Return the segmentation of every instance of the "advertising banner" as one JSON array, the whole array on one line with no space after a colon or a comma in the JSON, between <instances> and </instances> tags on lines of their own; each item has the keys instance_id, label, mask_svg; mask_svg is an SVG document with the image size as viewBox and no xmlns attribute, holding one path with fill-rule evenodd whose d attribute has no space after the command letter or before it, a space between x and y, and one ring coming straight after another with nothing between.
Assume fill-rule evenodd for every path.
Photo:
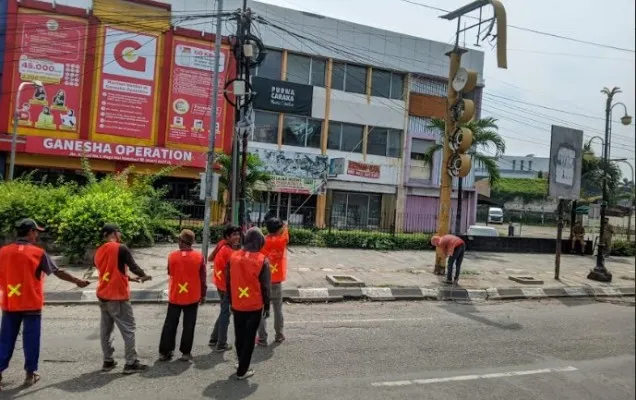
<instances>
[{"instance_id":1,"label":"advertising banner","mask_svg":"<svg viewBox=\"0 0 636 400\"><path fill-rule=\"evenodd\" d=\"M135 162L153 164L175 165L189 167L205 168L206 153L183 150L144 146L108 143L82 140L38 137L31 136L26 138L26 152L30 153L71 157L83 157L116 161Z\"/></svg>"},{"instance_id":2,"label":"advertising banner","mask_svg":"<svg viewBox=\"0 0 636 400\"><path fill-rule=\"evenodd\" d=\"M155 118L156 74L158 38L154 33L139 33L106 26L103 29L104 40L103 53L101 63L101 73L98 79L99 86L97 96L98 100L95 133L141 139L151 139Z\"/></svg>"},{"instance_id":3,"label":"advertising banner","mask_svg":"<svg viewBox=\"0 0 636 400\"><path fill-rule=\"evenodd\" d=\"M300 84L284 81L275 80L258 77L254 77L252 81L253 91L257 94L254 96L253 107L257 109L293 114L298 115L311 116L313 95L313 86Z\"/></svg>"},{"instance_id":4,"label":"advertising banner","mask_svg":"<svg viewBox=\"0 0 636 400\"><path fill-rule=\"evenodd\" d=\"M19 94L17 101L19 133L24 133L24 128L34 128L38 130L77 132L80 118L81 97L88 29L87 21L77 18L21 11L17 16L17 38L15 50L15 67L13 73L13 88L6 88L16 97L20 86L24 82L28 83ZM41 82L42 86L32 85L33 80Z\"/></svg>"},{"instance_id":5,"label":"advertising banner","mask_svg":"<svg viewBox=\"0 0 636 400\"><path fill-rule=\"evenodd\" d=\"M347 174L349 175L362 177L376 179L380 179L380 165L353 161L348 161Z\"/></svg>"},{"instance_id":6,"label":"advertising banner","mask_svg":"<svg viewBox=\"0 0 636 400\"><path fill-rule=\"evenodd\" d=\"M257 147L252 147L249 152L257 155L263 163L263 170L268 173L275 176L280 176L315 179L322 179L326 176L328 167L328 158L324 156L309 153L275 150L265 149Z\"/></svg>"},{"instance_id":7,"label":"advertising banner","mask_svg":"<svg viewBox=\"0 0 636 400\"><path fill-rule=\"evenodd\" d=\"M551 136L549 183L549 196L559 199L570 200L576 200L580 198L583 148L583 131L569 128L552 125Z\"/></svg>"},{"instance_id":8,"label":"advertising banner","mask_svg":"<svg viewBox=\"0 0 636 400\"><path fill-rule=\"evenodd\" d=\"M171 83L170 92L168 100L168 141L174 143L201 146L207 146L209 133L211 128L211 102L213 86L213 71L215 66L214 51L214 44L202 41L175 37L173 44L173 53ZM223 140L225 108L225 99L223 93L223 86L226 80L226 73L229 60L229 50L224 48L220 52L219 69L220 86L217 94L218 106L216 124L215 148L223 146Z\"/></svg>"}]
</instances>

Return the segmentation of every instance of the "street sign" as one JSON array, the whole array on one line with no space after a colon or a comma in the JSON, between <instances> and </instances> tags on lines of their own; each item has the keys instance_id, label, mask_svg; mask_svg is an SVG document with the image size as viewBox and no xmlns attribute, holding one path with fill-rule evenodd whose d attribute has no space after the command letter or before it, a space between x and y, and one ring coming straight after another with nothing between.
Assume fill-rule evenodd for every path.
<instances>
[{"instance_id":1,"label":"street sign","mask_svg":"<svg viewBox=\"0 0 636 400\"><path fill-rule=\"evenodd\" d=\"M581 178L583 147L583 131L559 126L552 125L549 170L549 196L557 199L572 200L578 200L580 196Z\"/></svg>"}]
</instances>

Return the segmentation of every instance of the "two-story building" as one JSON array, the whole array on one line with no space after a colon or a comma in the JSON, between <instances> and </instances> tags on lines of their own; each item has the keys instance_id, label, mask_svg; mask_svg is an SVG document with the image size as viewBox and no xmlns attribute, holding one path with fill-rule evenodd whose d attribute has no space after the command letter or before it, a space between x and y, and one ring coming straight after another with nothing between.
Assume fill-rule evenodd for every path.
<instances>
[{"instance_id":1,"label":"two-story building","mask_svg":"<svg viewBox=\"0 0 636 400\"><path fill-rule=\"evenodd\" d=\"M533 154L529 154L524 156L504 155L497 159L497 164L502 178L508 178L519 179L530 178L547 177L549 172L549 157L538 157ZM475 176L477 180L487 178L487 171L480 165L475 165Z\"/></svg>"}]
</instances>

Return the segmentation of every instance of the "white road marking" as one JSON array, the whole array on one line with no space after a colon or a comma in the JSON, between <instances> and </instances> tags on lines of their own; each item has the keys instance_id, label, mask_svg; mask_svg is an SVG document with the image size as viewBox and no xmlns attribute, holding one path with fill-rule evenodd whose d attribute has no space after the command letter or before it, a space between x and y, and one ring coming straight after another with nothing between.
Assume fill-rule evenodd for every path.
<instances>
[{"instance_id":1,"label":"white road marking","mask_svg":"<svg viewBox=\"0 0 636 400\"><path fill-rule=\"evenodd\" d=\"M377 387L407 386L410 385L422 385L438 383L475 380L484 379L491 379L542 374L566 372L570 372L577 371L577 368L570 366L564 367L549 368L539 369L504 372L498 373L493 373L477 375L467 375L446 377L422 379L382 382L377 382L371 383L372 386Z\"/></svg>"},{"instance_id":2,"label":"white road marking","mask_svg":"<svg viewBox=\"0 0 636 400\"><path fill-rule=\"evenodd\" d=\"M300 325L309 324L317 324L340 323L371 323L394 322L418 322L431 321L433 320L432 316L427 318L389 318L367 319L344 319L322 320L307 320L289 321L285 321L285 324L296 324Z\"/></svg>"}]
</instances>

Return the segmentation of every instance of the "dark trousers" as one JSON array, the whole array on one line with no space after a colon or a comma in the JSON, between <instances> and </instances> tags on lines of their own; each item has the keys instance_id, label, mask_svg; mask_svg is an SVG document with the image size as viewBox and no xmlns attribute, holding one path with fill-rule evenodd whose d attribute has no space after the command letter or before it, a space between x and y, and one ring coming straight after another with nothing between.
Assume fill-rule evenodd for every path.
<instances>
[{"instance_id":1,"label":"dark trousers","mask_svg":"<svg viewBox=\"0 0 636 400\"><path fill-rule=\"evenodd\" d=\"M22 341L25 360L25 369L27 373L32 373L38 371L38 366L40 349L41 327L41 314L22 312L3 312L0 330L0 373L8 368L11 359L14 352L16 341L22 324L23 328Z\"/></svg>"},{"instance_id":2,"label":"dark trousers","mask_svg":"<svg viewBox=\"0 0 636 400\"><path fill-rule=\"evenodd\" d=\"M167 355L173 352L175 348L176 336L178 326L181 314L183 311L183 328L181 337L180 350L181 354L190 354L192 350L198 309L198 303L183 306L169 303L166 317L161 336L159 348L159 353L163 355Z\"/></svg>"},{"instance_id":3,"label":"dark trousers","mask_svg":"<svg viewBox=\"0 0 636 400\"><path fill-rule=\"evenodd\" d=\"M240 311L232 310L234 317L235 343L238 360L237 376L243 376L249 369L252 355L254 350L257 331L262 317L262 310L254 311Z\"/></svg>"},{"instance_id":4,"label":"dark trousers","mask_svg":"<svg viewBox=\"0 0 636 400\"><path fill-rule=\"evenodd\" d=\"M230 320L230 306L229 299L226 292L218 290L218 293L220 301L220 312L215 323L210 339L210 344L216 344L218 348L223 348L227 343L227 336Z\"/></svg>"},{"instance_id":5,"label":"dark trousers","mask_svg":"<svg viewBox=\"0 0 636 400\"><path fill-rule=\"evenodd\" d=\"M453 265L455 265L455 270L454 281L458 280L460 275L461 269L461 264L462 264L465 252L465 245L462 245L454 249L453 254L448 258L447 271L447 280L450 281L452 280Z\"/></svg>"}]
</instances>

